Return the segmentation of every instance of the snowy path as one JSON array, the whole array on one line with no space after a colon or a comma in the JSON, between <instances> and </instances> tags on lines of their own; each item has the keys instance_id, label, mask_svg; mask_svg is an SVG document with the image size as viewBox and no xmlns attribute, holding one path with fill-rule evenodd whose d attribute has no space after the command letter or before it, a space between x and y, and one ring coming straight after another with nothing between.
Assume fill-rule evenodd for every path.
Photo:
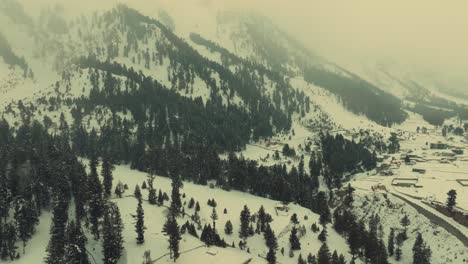
<instances>
[{"instance_id":1,"label":"snowy path","mask_svg":"<svg viewBox=\"0 0 468 264\"><path fill-rule=\"evenodd\" d=\"M437 225L443 228L448 232L457 238L468 248L468 237L461 231L451 223L442 217L428 210L422 206L415 202L411 201L409 197L407 198L405 194L399 194L395 192L388 192L390 193L397 198L398 198L414 208L421 214L427 218L432 222Z\"/></svg>"}]
</instances>

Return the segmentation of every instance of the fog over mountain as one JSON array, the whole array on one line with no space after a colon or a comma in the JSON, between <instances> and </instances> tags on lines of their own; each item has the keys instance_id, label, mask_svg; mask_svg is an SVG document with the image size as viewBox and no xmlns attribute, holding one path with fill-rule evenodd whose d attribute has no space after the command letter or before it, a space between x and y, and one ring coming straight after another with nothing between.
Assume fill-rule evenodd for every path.
<instances>
[{"instance_id":1,"label":"fog over mountain","mask_svg":"<svg viewBox=\"0 0 468 264\"><path fill-rule=\"evenodd\" d=\"M67 8L69 12L90 9L94 9L98 6L105 8L120 2L137 7L148 14L162 6L169 11L188 18L188 22L203 20L204 16L197 11L204 9L204 14L215 14L220 10L252 10L270 18L281 28L319 54L345 66L359 67L363 63L390 63L437 84L437 88L443 90L454 90L468 94L468 37L466 33L468 26L468 17L466 13L468 6L467 1L453 1L449 4L439 1L426 1L422 0L408 1L401 0L380 2L369 0L345 1L295 0L291 1L269 0L183 0L172 1L164 0L133 0L129 1L119 0L86 1L66 0L59 3L74 8ZM57 0L21 0L36 9L43 8L46 2L53 3Z\"/></svg>"}]
</instances>

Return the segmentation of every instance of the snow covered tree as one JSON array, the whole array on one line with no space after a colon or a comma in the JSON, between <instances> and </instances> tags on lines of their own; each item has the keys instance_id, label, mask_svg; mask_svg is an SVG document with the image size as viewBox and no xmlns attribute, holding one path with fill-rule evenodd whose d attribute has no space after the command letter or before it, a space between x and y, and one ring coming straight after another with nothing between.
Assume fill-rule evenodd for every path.
<instances>
[{"instance_id":1,"label":"snow covered tree","mask_svg":"<svg viewBox=\"0 0 468 264\"><path fill-rule=\"evenodd\" d=\"M229 220L228 220L225 225L225 230L224 228L225 234L230 235L233 233L233 226L231 221Z\"/></svg>"},{"instance_id":2,"label":"snow covered tree","mask_svg":"<svg viewBox=\"0 0 468 264\"><path fill-rule=\"evenodd\" d=\"M168 247L170 251L170 256L174 261L175 262L178 258L180 254L179 251L179 240L181 240L180 230L178 225L174 214L168 214L166 223L165 223L162 231L168 238L169 245Z\"/></svg>"},{"instance_id":3,"label":"snow covered tree","mask_svg":"<svg viewBox=\"0 0 468 264\"><path fill-rule=\"evenodd\" d=\"M112 171L114 170L114 166L111 162L109 157L104 157L103 159L101 171L101 175L103 178L104 196L106 197L110 197L112 192L112 188L113 176Z\"/></svg>"},{"instance_id":4,"label":"snow covered tree","mask_svg":"<svg viewBox=\"0 0 468 264\"><path fill-rule=\"evenodd\" d=\"M180 191L180 190L183 186L183 184L178 174L175 174L170 177L172 177L172 181L171 186L172 184L171 198L170 213L174 215L175 216L179 216L180 214L180 210L182 206Z\"/></svg>"},{"instance_id":5,"label":"snow covered tree","mask_svg":"<svg viewBox=\"0 0 468 264\"><path fill-rule=\"evenodd\" d=\"M85 246L87 240L81 229L80 223L74 224L76 223L72 220L68 225L66 233L65 248L64 263L69 264L90 264L89 260Z\"/></svg>"},{"instance_id":6,"label":"snow covered tree","mask_svg":"<svg viewBox=\"0 0 468 264\"><path fill-rule=\"evenodd\" d=\"M267 223L264 234L264 238L267 246L268 248L272 248L275 250L277 249L278 245L277 239L274 232L271 228L271 226Z\"/></svg>"},{"instance_id":7,"label":"snow covered tree","mask_svg":"<svg viewBox=\"0 0 468 264\"><path fill-rule=\"evenodd\" d=\"M103 256L103 260L104 264L116 264L118 263L123 251L123 237L122 232L124 227L122 221L119 209L117 205L111 202L108 202L106 210L104 214L103 231L103 240L102 244Z\"/></svg>"},{"instance_id":8,"label":"snow covered tree","mask_svg":"<svg viewBox=\"0 0 468 264\"><path fill-rule=\"evenodd\" d=\"M50 239L46 249L47 255L45 261L48 264L59 264L63 263L63 259L65 254L65 245L64 245L66 229L66 225L68 218L67 212L68 206L68 201L59 195L55 199L53 211L52 222L50 232Z\"/></svg>"},{"instance_id":9,"label":"snow covered tree","mask_svg":"<svg viewBox=\"0 0 468 264\"><path fill-rule=\"evenodd\" d=\"M295 227L293 227L290 234L289 240L291 248L291 250L300 250L301 248L301 244L299 239L297 235L297 228Z\"/></svg>"},{"instance_id":10,"label":"snow covered tree","mask_svg":"<svg viewBox=\"0 0 468 264\"><path fill-rule=\"evenodd\" d=\"M103 191L101 183L98 176L97 170L97 166L98 162L96 157L93 156L90 160L90 174L88 178L88 189L89 211L89 218L91 225L91 231L94 236L95 240L99 239L100 235L99 230L99 219L102 217L104 204L103 195Z\"/></svg>"},{"instance_id":11,"label":"snow covered tree","mask_svg":"<svg viewBox=\"0 0 468 264\"><path fill-rule=\"evenodd\" d=\"M144 237L144 233L146 228L144 224L144 211L142 205L142 200L140 199L138 199L138 204L136 214L134 217L136 219L135 224L135 230L137 234L137 239L136 237L137 243L138 244L143 244L145 239Z\"/></svg>"},{"instance_id":12,"label":"snow covered tree","mask_svg":"<svg viewBox=\"0 0 468 264\"><path fill-rule=\"evenodd\" d=\"M430 248L426 244L423 239L421 233L418 233L418 234L413 247L413 264L430 264L430 261L432 253Z\"/></svg>"},{"instance_id":13,"label":"snow covered tree","mask_svg":"<svg viewBox=\"0 0 468 264\"><path fill-rule=\"evenodd\" d=\"M16 201L14 216L18 237L20 239L23 241L23 252L26 245L26 241L31 238L35 231L35 226L39 221L38 217L38 213L32 202L28 202L23 199L19 199L21 200ZM0 222L1 224L1 219Z\"/></svg>"},{"instance_id":14,"label":"snow covered tree","mask_svg":"<svg viewBox=\"0 0 468 264\"><path fill-rule=\"evenodd\" d=\"M148 202L153 205L157 203L156 194L156 190L154 189L153 182L155 177L153 174L149 174L148 177Z\"/></svg>"},{"instance_id":15,"label":"snow covered tree","mask_svg":"<svg viewBox=\"0 0 468 264\"><path fill-rule=\"evenodd\" d=\"M249 232L250 216L250 211L246 204L240 214L240 222L239 237L243 239L245 239L249 237Z\"/></svg>"}]
</instances>

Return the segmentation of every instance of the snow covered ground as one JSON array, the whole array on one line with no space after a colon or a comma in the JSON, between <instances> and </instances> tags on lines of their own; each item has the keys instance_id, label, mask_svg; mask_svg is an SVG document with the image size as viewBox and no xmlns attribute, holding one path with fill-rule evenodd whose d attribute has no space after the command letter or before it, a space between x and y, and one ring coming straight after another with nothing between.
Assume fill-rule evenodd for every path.
<instances>
[{"instance_id":1,"label":"snow covered ground","mask_svg":"<svg viewBox=\"0 0 468 264\"><path fill-rule=\"evenodd\" d=\"M184 187L180 192L186 196L182 200L187 214L194 214L193 209L187 209L188 202L192 197L201 204L200 218L203 224L213 223L210 217L213 209L206 204L208 200L214 198L217 203L216 209L219 217L216 226L219 233L229 245L234 242L237 248L206 248L201 241L187 234L183 235L181 243L181 252L193 250L182 254L177 263L242 263L250 259L252 263L265 263L267 248L262 234L246 239L251 253L241 250L237 247L239 240L238 233L240 222L239 217L244 205L248 206L252 214L257 212L259 208L263 205L267 213L271 214L274 219L271 226L278 238L279 247L277 257L279 263L296 263L300 252L304 258L310 253L314 254L318 252L321 242L317 239L318 233L311 232L311 225L318 222L319 216L307 209L297 205L289 205L289 212L282 212L277 215L275 209L279 202L236 191L226 191L219 189L211 189L207 186L196 185L184 181ZM147 178L147 174L132 170L127 166L116 166L114 173L114 184L120 181L129 187L122 198L113 197L113 201L119 206L125 228L123 232L125 252L120 263L125 264L138 263L142 261L144 252L150 249L153 259L163 256L157 263L174 263L169 257L164 255L169 253L167 239L161 232L165 219L167 208L154 205L144 202L145 222L147 229L145 233L145 243L141 245L136 245L136 234L134 230L134 219L132 215L136 212L137 200L133 197L124 197L132 195L136 184L141 185ZM28 244L26 250L26 254L13 263L23 264L40 263L45 256L45 251L49 237L48 232L51 214L46 211L41 217L38 232ZM308 233L300 239L303 250L294 252L294 258L289 258L289 236L291 227L290 218L293 213L297 213L300 226L304 225ZM328 243L331 250L335 250L344 255L349 262L351 258L346 241L329 226L328 231ZM99 263L102 258L100 247L88 233L88 241L87 248L91 256ZM163 177L156 177L154 183L156 189L170 194L171 186L171 179ZM224 235L224 225L227 220L231 220L234 228L232 235ZM190 219L186 216L177 219L180 226ZM143 198L147 199L147 190L142 190ZM279 251L284 246L286 255L282 255ZM226 207L227 214L222 213ZM199 236L202 230L197 230ZM169 205L166 201L165 206Z\"/></svg>"}]
</instances>

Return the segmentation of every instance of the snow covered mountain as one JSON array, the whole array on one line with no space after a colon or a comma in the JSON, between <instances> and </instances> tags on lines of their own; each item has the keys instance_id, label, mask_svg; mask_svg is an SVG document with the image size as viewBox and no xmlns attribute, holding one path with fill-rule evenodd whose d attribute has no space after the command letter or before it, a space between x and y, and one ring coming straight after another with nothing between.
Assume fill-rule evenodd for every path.
<instances>
[{"instance_id":1,"label":"snow covered mountain","mask_svg":"<svg viewBox=\"0 0 468 264\"><path fill-rule=\"evenodd\" d=\"M382 65L347 69L310 51L267 18L251 12L216 9L199 4L187 3L196 15L191 16L164 3L148 5L147 1L135 1L126 5L107 0L97 7L76 1L58 4L53 1L31 1L3 0L0 6L0 257L6 263L274 263L411 263L415 247L423 259L432 256L432 263L462 263L468 261L465 182L466 155L454 152L468 147L463 136L468 127L460 122L466 115L465 102L442 94L394 67ZM432 181L444 182L441 170L456 176L439 191L425 184L411 192L397 186L399 181L427 183L428 179L415 173L422 166ZM458 191L458 206L448 212L444 205L445 193L452 189ZM428 144L439 142L454 151L428 150ZM453 172L453 164L463 172ZM435 215L430 218L420 210Z\"/></svg>"}]
</instances>

